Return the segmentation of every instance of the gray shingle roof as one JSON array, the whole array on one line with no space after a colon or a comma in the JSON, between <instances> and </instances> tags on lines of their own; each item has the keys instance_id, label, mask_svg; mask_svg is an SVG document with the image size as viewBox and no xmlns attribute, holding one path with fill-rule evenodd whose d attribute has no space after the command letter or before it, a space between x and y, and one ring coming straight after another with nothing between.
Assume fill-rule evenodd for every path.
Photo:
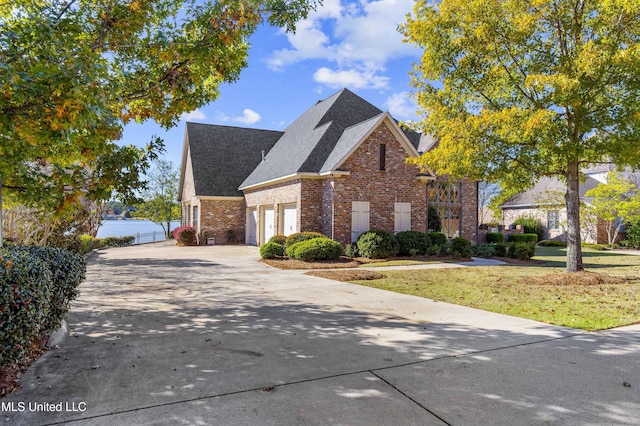
<instances>
[{"instance_id":1,"label":"gray shingle roof","mask_svg":"<svg viewBox=\"0 0 640 426\"><path fill-rule=\"evenodd\" d=\"M345 88L326 99L315 104L285 129L284 134L267 156L266 160L257 167L239 187L244 188L298 173L317 173L330 170L335 163L356 144L360 141L358 135L366 133L366 123L384 112ZM420 137L416 132L405 131L411 143L416 147Z\"/></svg>"},{"instance_id":2,"label":"gray shingle roof","mask_svg":"<svg viewBox=\"0 0 640 426\"><path fill-rule=\"evenodd\" d=\"M284 132L194 123L186 123L186 130L193 170L196 195L203 196L243 196L242 192L238 190L239 185L256 167L262 161L262 151L268 152Z\"/></svg>"},{"instance_id":3,"label":"gray shingle roof","mask_svg":"<svg viewBox=\"0 0 640 426\"><path fill-rule=\"evenodd\" d=\"M565 183L554 177L543 177L537 181L535 185L528 190L515 195L501 205L500 207L504 209L525 208L533 207L542 204L541 200L544 196L545 191L566 191L566 187ZM580 197L587 202L589 197L584 196L587 191L597 186L600 183L593 178L587 177L585 182L581 183L579 189Z\"/></svg>"}]
</instances>

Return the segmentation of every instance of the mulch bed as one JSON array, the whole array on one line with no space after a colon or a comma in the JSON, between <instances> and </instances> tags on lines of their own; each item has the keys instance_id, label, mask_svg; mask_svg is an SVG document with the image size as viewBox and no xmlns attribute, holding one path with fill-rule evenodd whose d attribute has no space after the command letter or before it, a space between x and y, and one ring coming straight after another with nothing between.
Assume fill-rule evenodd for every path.
<instances>
[{"instance_id":1,"label":"mulch bed","mask_svg":"<svg viewBox=\"0 0 640 426\"><path fill-rule=\"evenodd\" d=\"M20 361L11 363L0 370L0 398L1 398L20 389L19 377L26 372L30 365L42 355L47 350L41 342L32 345L27 356Z\"/></svg>"},{"instance_id":2,"label":"mulch bed","mask_svg":"<svg viewBox=\"0 0 640 426\"><path fill-rule=\"evenodd\" d=\"M521 278L520 282L530 285L549 285L553 286L574 285L579 285L583 286L596 285L624 284L629 281L618 277L613 277L603 274L584 271L579 272L567 272L534 277L529 277Z\"/></svg>"},{"instance_id":3,"label":"mulch bed","mask_svg":"<svg viewBox=\"0 0 640 426\"><path fill-rule=\"evenodd\" d=\"M357 260L346 257L341 257L340 259L329 261L317 261L307 262L285 258L279 259L262 259L261 261L273 267L286 270L325 269L350 268L357 268L362 263Z\"/></svg>"},{"instance_id":4,"label":"mulch bed","mask_svg":"<svg viewBox=\"0 0 640 426\"><path fill-rule=\"evenodd\" d=\"M396 260L435 261L447 262L448 261L466 261L470 259L461 259L450 256L401 256L385 259L352 258L342 256L340 259L331 261L311 261L307 262L285 258L269 259L261 259L262 262L276 268L286 270L290 270L329 269L357 268L370 263L379 263Z\"/></svg>"}]
</instances>

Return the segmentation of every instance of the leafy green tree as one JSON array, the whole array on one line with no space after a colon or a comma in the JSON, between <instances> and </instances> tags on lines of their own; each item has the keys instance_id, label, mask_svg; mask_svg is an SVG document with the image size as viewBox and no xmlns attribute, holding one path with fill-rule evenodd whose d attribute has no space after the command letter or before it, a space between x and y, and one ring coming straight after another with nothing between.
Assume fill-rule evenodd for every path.
<instances>
[{"instance_id":1,"label":"leafy green tree","mask_svg":"<svg viewBox=\"0 0 640 426\"><path fill-rule=\"evenodd\" d=\"M42 1L16 0L4 3L0 9L0 178L5 198L49 211L53 214L75 209L80 197L107 201L114 190L133 197L142 175L163 145L156 137L151 140L146 151L132 146L120 147L114 142L120 138L124 126L131 121L141 122L152 119L167 128L175 125L181 113L191 111L217 98L220 84L236 81L247 62L248 38L264 20L293 32L297 20L306 16L319 0L222 0L201 2L196 0L48 0Z\"/></svg>"},{"instance_id":2,"label":"leafy green tree","mask_svg":"<svg viewBox=\"0 0 640 426\"><path fill-rule=\"evenodd\" d=\"M591 204L595 215L604 220L609 244L614 243L622 227L626 222L640 219L640 191L630 181L614 171L608 174L606 184L601 184L585 193L586 197L593 197Z\"/></svg>"},{"instance_id":3,"label":"leafy green tree","mask_svg":"<svg viewBox=\"0 0 640 426\"><path fill-rule=\"evenodd\" d=\"M162 226L167 238L171 238L171 221L180 218L180 205L177 200L179 179L179 171L171 162L163 160L156 160L154 169L149 174L148 186L143 195L143 202L138 205L134 216L146 218Z\"/></svg>"},{"instance_id":4,"label":"leafy green tree","mask_svg":"<svg viewBox=\"0 0 640 426\"><path fill-rule=\"evenodd\" d=\"M441 232L442 226L441 219L437 209L433 206L429 206L428 209L427 216L428 232Z\"/></svg>"},{"instance_id":5,"label":"leafy green tree","mask_svg":"<svg viewBox=\"0 0 640 426\"><path fill-rule=\"evenodd\" d=\"M440 139L438 147L420 157L417 163L441 174L500 182L506 192L522 192L542 176L555 176L566 182L567 231L568 237L567 271L583 270L581 246L579 185L581 168L594 163L605 162L636 166L640 164L640 20L640 2L624 0L543 0L521 1L467 0L418 0L405 24L401 26L406 41L425 50L412 72L412 83L423 120L416 126Z\"/></svg>"}]
</instances>

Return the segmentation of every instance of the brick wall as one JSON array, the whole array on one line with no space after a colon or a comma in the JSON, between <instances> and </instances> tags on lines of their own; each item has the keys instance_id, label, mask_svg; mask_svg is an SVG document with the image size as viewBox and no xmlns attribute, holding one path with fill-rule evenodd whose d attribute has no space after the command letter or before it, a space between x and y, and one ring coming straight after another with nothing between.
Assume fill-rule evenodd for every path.
<instances>
[{"instance_id":1,"label":"brick wall","mask_svg":"<svg viewBox=\"0 0 640 426\"><path fill-rule=\"evenodd\" d=\"M246 205L243 200L200 200L200 231L207 231L207 238L214 237L216 244L228 244L228 238L227 231L233 230L238 243L244 242L245 236L245 223Z\"/></svg>"},{"instance_id":2,"label":"brick wall","mask_svg":"<svg viewBox=\"0 0 640 426\"><path fill-rule=\"evenodd\" d=\"M461 219L460 217L461 236L469 240L474 244L481 243L478 240L478 199L477 182L462 182L461 187Z\"/></svg>"},{"instance_id":3,"label":"brick wall","mask_svg":"<svg viewBox=\"0 0 640 426\"><path fill-rule=\"evenodd\" d=\"M410 202L412 211L411 226L413 230L426 231L426 184L415 179L419 168L406 164L407 152L386 125L382 125L372 133L369 137L345 162L341 168L350 172L348 177L338 177L333 179L333 209L334 213L333 230L333 238L344 244L351 243L352 201L368 201L370 205L370 228L394 232L394 202ZM380 171L380 144L385 144L385 171ZM325 194L324 203L330 201L331 197ZM324 206L326 211L330 206Z\"/></svg>"},{"instance_id":4,"label":"brick wall","mask_svg":"<svg viewBox=\"0 0 640 426\"><path fill-rule=\"evenodd\" d=\"M274 227L276 235L282 231L278 227L278 223L280 216L280 210L283 205L296 205L298 211L297 228L301 230L300 205L300 192L304 182L300 179L289 181L258 189L244 191L246 204L250 208L258 208L258 231L257 238L260 245L260 241L261 229L264 229L264 224L260 223L263 219L262 213L259 207L269 206L274 208Z\"/></svg>"}]
</instances>

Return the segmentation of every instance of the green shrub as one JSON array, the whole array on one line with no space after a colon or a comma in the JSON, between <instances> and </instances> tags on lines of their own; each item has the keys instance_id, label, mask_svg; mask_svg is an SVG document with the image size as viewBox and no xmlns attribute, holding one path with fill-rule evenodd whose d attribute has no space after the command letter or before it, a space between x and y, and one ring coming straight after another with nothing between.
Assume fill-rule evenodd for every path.
<instances>
[{"instance_id":1,"label":"green shrub","mask_svg":"<svg viewBox=\"0 0 640 426\"><path fill-rule=\"evenodd\" d=\"M511 258L516 258L522 260L527 260L531 258L535 255L535 243L527 242L510 242L507 246L507 256Z\"/></svg>"},{"instance_id":2,"label":"green shrub","mask_svg":"<svg viewBox=\"0 0 640 426\"><path fill-rule=\"evenodd\" d=\"M440 254L442 249L440 245L434 244L432 244L427 250L426 254L431 256L435 256Z\"/></svg>"},{"instance_id":3,"label":"green shrub","mask_svg":"<svg viewBox=\"0 0 640 426\"><path fill-rule=\"evenodd\" d=\"M505 257L507 252L507 245L504 243L494 243L495 256L500 257Z\"/></svg>"},{"instance_id":4,"label":"green shrub","mask_svg":"<svg viewBox=\"0 0 640 426\"><path fill-rule=\"evenodd\" d=\"M342 254L342 246L337 242L326 237L318 237L311 239L297 242L287 248L286 253L290 258L304 261L321 260L334 260L339 258Z\"/></svg>"},{"instance_id":5,"label":"green shrub","mask_svg":"<svg viewBox=\"0 0 640 426\"><path fill-rule=\"evenodd\" d=\"M304 231L306 232L300 232L292 234L286 237L285 245L290 246L298 242L309 240L314 238L325 237L322 233L314 232Z\"/></svg>"},{"instance_id":6,"label":"green shrub","mask_svg":"<svg viewBox=\"0 0 640 426\"><path fill-rule=\"evenodd\" d=\"M539 246L550 247L567 247L567 243L563 241L557 240L543 240L538 243Z\"/></svg>"},{"instance_id":7,"label":"green shrub","mask_svg":"<svg viewBox=\"0 0 640 426\"><path fill-rule=\"evenodd\" d=\"M427 223L429 233L430 232L440 232L442 228L441 219L438 212L436 208L432 206L428 206Z\"/></svg>"},{"instance_id":8,"label":"green shrub","mask_svg":"<svg viewBox=\"0 0 640 426\"><path fill-rule=\"evenodd\" d=\"M38 247L8 247L0 249L0 369L10 362L20 360L27 352L30 346L46 331L57 327L68 310L69 302L77 296L77 287L85 277L86 265L84 259L78 254L62 249Z\"/></svg>"},{"instance_id":9,"label":"green shrub","mask_svg":"<svg viewBox=\"0 0 640 426\"><path fill-rule=\"evenodd\" d=\"M472 255L471 243L468 239L461 237L457 237L452 239L450 245L448 249L448 253L455 257L466 258L470 258Z\"/></svg>"},{"instance_id":10,"label":"green shrub","mask_svg":"<svg viewBox=\"0 0 640 426\"><path fill-rule=\"evenodd\" d=\"M495 249L495 245L493 244L482 244L471 247L475 256L484 257L486 258L494 256L496 251Z\"/></svg>"},{"instance_id":11,"label":"green shrub","mask_svg":"<svg viewBox=\"0 0 640 426\"><path fill-rule=\"evenodd\" d=\"M616 247L615 245L601 244L586 243L582 243L581 246L584 248L586 248L598 251L604 251L609 250Z\"/></svg>"},{"instance_id":12,"label":"green shrub","mask_svg":"<svg viewBox=\"0 0 640 426\"><path fill-rule=\"evenodd\" d=\"M270 238L268 242L271 243L276 243L281 245L284 246L286 245L286 241L287 237L281 234L276 234Z\"/></svg>"},{"instance_id":13,"label":"green shrub","mask_svg":"<svg viewBox=\"0 0 640 426\"><path fill-rule=\"evenodd\" d=\"M539 237L535 234L530 234L524 233L526 234L510 234L509 237L509 242L518 242L533 243L537 243Z\"/></svg>"},{"instance_id":14,"label":"green shrub","mask_svg":"<svg viewBox=\"0 0 640 426\"><path fill-rule=\"evenodd\" d=\"M347 244L344 250L345 256L352 258L359 257L359 255L356 244Z\"/></svg>"},{"instance_id":15,"label":"green shrub","mask_svg":"<svg viewBox=\"0 0 640 426\"><path fill-rule=\"evenodd\" d=\"M430 239L431 243L437 245L441 246L447 243L449 241L448 240L445 234L440 232L429 232L427 234Z\"/></svg>"},{"instance_id":16,"label":"green shrub","mask_svg":"<svg viewBox=\"0 0 640 426\"><path fill-rule=\"evenodd\" d=\"M408 255L425 254L431 244L431 240L425 233L417 231L408 230L400 232L395 235L399 248L398 254L403 255Z\"/></svg>"},{"instance_id":17,"label":"green shrub","mask_svg":"<svg viewBox=\"0 0 640 426\"><path fill-rule=\"evenodd\" d=\"M49 310L52 284L51 272L45 263L26 251L2 249L0 253L0 280L2 284L0 288L0 368L12 361L17 361L25 356L30 346L44 331L43 325Z\"/></svg>"},{"instance_id":18,"label":"green shrub","mask_svg":"<svg viewBox=\"0 0 640 426\"><path fill-rule=\"evenodd\" d=\"M640 248L640 218L627 224L626 233L625 239L621 243L623 246L633 248Z\"/></svg>"},{"instance_id":19,"label":"green shrub","mask_svg":"<svg viewBox=\"0 0 640 426\"><path fill-rule=\"evenodd\" d=\"M35 257L45 262L52 274L51 301L48 315L44 324L44 330L51 330L59 327L61 322L68 311L70 302L78 296L79 292L78 287L85 278L86 274L86 262L84 258L76 253L66 250L57 248L35 247L29 247L27 248L18 248L26 251Z\"/></svg>"},{"instance_id":20,"label":"green shrub","mask_svg":"<svg viewBox=\"0 0 640 426\"><path fill-rule=\"evenodd\" d=\"M279 257L283 257L285 254L285 247L281 244L271 241L260 247L260 252L261 258L266 259L271 259Z\"/></svg>"},{"instance_id":21,"label":"green shrub","mask_svg":"<svg viewBox=\"0 0 640 426\"><path fill-rule=\"evenodd\" d=\"M501 233L487 233L486 236L486 242L489 243L504 243L504 235Z\"/></svg>"},{"instance_id":22,"label":"green shrub","mask_svg":"<svg viewBox=\"0 0 640 426\"><path fill-rule=\"evenodd\" d=\"M521 216L512 223L515 225L522 225L525 234L537 234L537 241L543 240L544 236L544 228L542 223L539 218L525 216Z\"/></svg>"},{"instance_id":23,"label":"green shrub","mask_svg":"<svg viewBox=\"0 0 640 426\"><path fill-rule=\"evenodd\" d=\"M183 245L195 245L197 241L195 228L191 227L187 226L188 227L182 227L174 229L174 238L176 237L178 244Z\"/></svg>"},{"instance_id":24,"label":"green shrub","mask_svg":"<svg viewBox=\"0 0 640 426\"><path fill-rule=\"evenodd\" d=\"M357 241L357 245L358 251L362 257L377 259L380 259L395 256L399 251L398 243L394 236L385 231L379 230L371 230L361 234Z\"/></svg>"},{"instance_id":25,"label":"green shrub","mask_svg":"<svg viewBox=\"0 0 640 426\"><path fill-rule=\"evenodd\" d=\"M94 240L95 240L92 236L85 234L84 234L80 236L81 245L80 254L84 254L94 249Z\"/></svg>"}]
</instances>

